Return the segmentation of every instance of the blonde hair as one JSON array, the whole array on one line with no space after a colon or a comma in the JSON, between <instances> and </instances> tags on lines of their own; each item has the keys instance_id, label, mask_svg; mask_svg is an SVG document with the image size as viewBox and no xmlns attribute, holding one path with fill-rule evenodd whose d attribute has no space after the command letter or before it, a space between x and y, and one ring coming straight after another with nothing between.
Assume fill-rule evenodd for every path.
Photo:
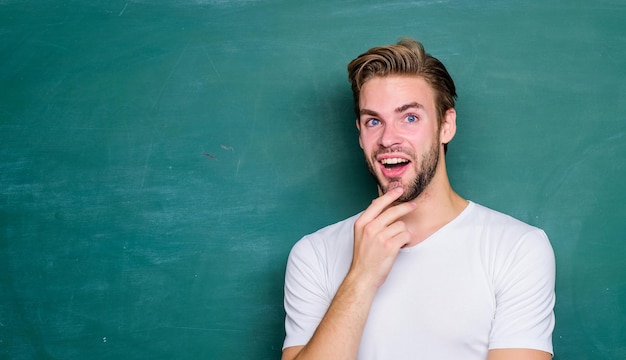
<instances>
[{"instance_id":1,"label":"blonde hair","mask_svg":"<svg viewBox=\"0 0 626 360\"><path fill-rule=\"evenodd\" d=\"M386 46L375 47L360 55L348 64L348 77L352 87L355 114L358 120L360 114L359 97L362 86L369 80L375 77L384 77L390 75L399 75L420 76L433 88L435 96L435 104L438 115L438 121L440 125L447 110L454 108L457 95L453 80L444 65L436 58L425 52L423 45L419 42L410 38L403 38L395 44Z\"/></svg>"}]
</instances>

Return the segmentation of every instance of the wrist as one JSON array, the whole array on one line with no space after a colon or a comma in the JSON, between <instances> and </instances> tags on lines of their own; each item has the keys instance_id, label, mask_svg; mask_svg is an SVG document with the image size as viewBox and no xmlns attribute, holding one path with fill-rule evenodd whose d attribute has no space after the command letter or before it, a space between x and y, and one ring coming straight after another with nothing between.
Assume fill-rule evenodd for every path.
<instances>
[{"instance_id":1,"label":"wrist","mask_svg":"<svg viewBox=\"0 0 626 360\"><path fill-rule=\"evenodd\" d=\"M358 302L371 303L380 285L378 284L369 277L354 270L350 270L346 276L340 288L348 295L348 294Z\"/></svg>"}]
</instances>

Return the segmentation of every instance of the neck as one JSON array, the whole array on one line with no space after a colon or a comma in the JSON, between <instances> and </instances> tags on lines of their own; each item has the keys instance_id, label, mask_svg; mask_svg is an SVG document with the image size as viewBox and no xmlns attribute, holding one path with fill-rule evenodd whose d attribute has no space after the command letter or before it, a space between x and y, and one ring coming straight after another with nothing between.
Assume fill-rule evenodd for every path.
<instances>
[{"instance_id":1,"label":"neck","mask_svg":"<svg viewBox=\"0 0 626 360\"><path fill-rule=\"evenodd\" d=\"M444 165L439 169L429 185L419 197L413 200L417 205L416 209L402 219L407 225L413 239L407 246L413 246L423 241L458 216L464 210L468 203L468 201L464 199L451 188Z\"/></svg>"}]
</instances>

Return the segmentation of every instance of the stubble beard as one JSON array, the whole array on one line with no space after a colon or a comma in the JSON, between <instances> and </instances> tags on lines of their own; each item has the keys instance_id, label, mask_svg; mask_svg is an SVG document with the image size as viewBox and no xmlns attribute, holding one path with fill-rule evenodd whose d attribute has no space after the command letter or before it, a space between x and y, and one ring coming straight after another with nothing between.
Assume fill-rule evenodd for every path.
<instances>
[{"instance_id":1,"label":"stubble beard","mask_svg":"<svg viewBox=\"0 0 626 360\"><path fill-rule=\"evenodd\" d=\"M388 185L384 185L374 169L376 163L375 158L380 152L374 155L371 160L367 162L368 169L378 184L383 193L398 187L404 187L404 193L395 201L400 202L407 202L415 199L421 195L432 180L434 178L438 164L440 152L439 144L434 143L430 150L423 154L418 165L413 160L410 166L414 167L416 174L412 181L406 186L402 183L402 179L398 177L394 178L386 178Z\"/></svg>"}]
</instances>

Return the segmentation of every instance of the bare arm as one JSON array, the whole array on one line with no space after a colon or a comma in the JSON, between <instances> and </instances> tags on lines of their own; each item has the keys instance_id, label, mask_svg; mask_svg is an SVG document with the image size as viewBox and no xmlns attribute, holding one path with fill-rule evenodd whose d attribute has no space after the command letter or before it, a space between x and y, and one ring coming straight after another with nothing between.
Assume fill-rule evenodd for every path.
<instances>
[{"instance_id":1,"label":"bare arm","mask_svg":"<svg viewBox=\"0 0 626 360\"><path fill-rule=\"evenodd\" d=\"M413 202L390 206L402 193L401 188L396 191L391 191L373 201L356 222L354 228L354 252L351 267L329 307L308 344L304 346L286 348L283 353L282 360L301 359L356 359L361 337L373 299L378 288L385 280L401 247L410 241L410 236L404 223L397 220L415 208Z\"/></svg>"},{"instance_id":2,"label":"bare arm","mask_svg":"<svg viewBox=\"0 0 626 360\"><path fill-rule=\"evenodd\" d=\"M552 354L542 351L530 349L495 349L489 351L487 360L552 360Z\"/></svg>"},{"instance_id":3,"label":"bare arm","mask_svg":"<svg viewBox=\"0 0 626 360\"><path fill-rule=\"evenodd\" d=\"M328 310L308 344L303 347L289 347L283 353L283 359L352 359L356 358L361 336L375 291L371 291L364 286L360 286L355 277L349 274L338 290Z\"/></svg>"}]
</instances>

